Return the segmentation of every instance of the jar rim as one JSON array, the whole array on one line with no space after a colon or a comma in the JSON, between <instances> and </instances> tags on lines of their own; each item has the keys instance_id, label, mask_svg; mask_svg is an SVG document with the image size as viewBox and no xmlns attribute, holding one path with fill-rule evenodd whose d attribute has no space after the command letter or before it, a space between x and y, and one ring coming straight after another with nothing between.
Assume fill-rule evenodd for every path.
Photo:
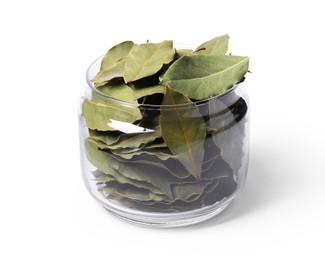
<instances>
[{"instance_id":1,"label":"jar rim","mask_svg":"<svg viewBox=\"0 0 325 260\"><path fill-rule=\"evenodd\" d=\"M88 68L86 72L86 80L88 87L90 87L91 91L95 93L102 98L105 99L120 103L129 106L135 106L140 108L144 108L159 109L162 107L181 107L195 104L196 106L200 106L200 105L205 103L212 99L218 99L234 91L238 86L242 84L242 81L232 86L232 87L221 93L205 99L194 101L192 103L188 103L172 105L168 105L144 104L140 104L121 100L110 96L102 92L96 88L92 80L91 72L93 67L97 64L100 63L104 56L104 54L93 61Z\"/></svg>"}]
</instances>

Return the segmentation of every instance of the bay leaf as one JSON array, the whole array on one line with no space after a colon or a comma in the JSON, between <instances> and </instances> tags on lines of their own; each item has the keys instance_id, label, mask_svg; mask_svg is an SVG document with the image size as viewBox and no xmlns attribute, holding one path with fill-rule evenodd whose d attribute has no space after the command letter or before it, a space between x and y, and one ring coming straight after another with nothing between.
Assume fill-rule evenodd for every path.
<instances>
[{"instance_id":1,"label":"bay leaf","mask_svg":"<svg viewBox=\"0 0 325 260\"><path fill-rule=\"evenodd\" d=\"M124 41L110 48L104 56L102 60L100 70L108 70L112 68L116 63L126 58L133 47L134 45L135 44L131 41Z\"/></svg>"},{"instance_id":2,"label":"bay leaf","mask_svg":"<svg viewBox=\"0 0 325 260\"><path fill-rule=\"evenodd\" d=\"M140 201L153 201L151 200L157 201L161 201L166 198L168 197L165 196L160 194L156 194L144 189L137 188L129 185L121 185L117 184L115 185L111 185L101 188L101 190L105 192L107 195L115 197L120 200L122 199L126 199Z\"/></svg>"},{"instance_id":3,"label":"bay leaf","mask_svg":"<svg viewBox=\"0 0 325 260\"><path fill-rule=\"evenodd\" d=\"M132 41L125 41L112 47L104 56L102 60L100 70L98 74L94 77L93 81L97 84L110 81L112 79L118 77L123 77L124 73L124 68L127 57L134 44Z\"/></svg>"},{"instance_id":4,"label":"bay leaf","mask_svg":"<svg viewBox=\"0 0 325 260\"><path fill-rule=\"evenodd\" d=\"M121 135L121 133L117 131L103 131L89 130L89 134L94 140L102 142L105 146L105 147L101 149L105 149L107 145L115 144L113 143L117 142Z\"/></svg>"},{"instance_id":5,"label":"bay leaf","mask_svg":"<svg viewBox=\"0 0 325 260\"><path fill-rule=\"evenodd\" d=\"M99 71L96 75L92 80L94 83L96 87L97 87L101 86L114 79L119 78L123 78L126 59L123 59L115 64L115 66L108 70Z\"/></svg>"},{"instance_id":6,"label":"bay leaf","mask_svg":"<svg viewBox=\"0 0 325 260\"><path fill-rule=\"evenodd\" d=\"M219 36L212 39L199 45L196 50L204 49L204 51L200 52L200 54L207 55L215 55L217 54L222 55L226 54L228 50L228 46L229 36L228 34L224 34L226 35Z\"/></svg>"},{"instance_id":7,"label":"bay leaf","mask_svg":"<svg viewBox=\"0 0 325 260\"><path fill-rule=\"evenodd\" d=\"M143 201L136 203L141 206L141 209L146 210L154 210L160 212L180 212L192 210L204 207L204 199L213 191L214 191L218 184L219 178L210 182L206 182L202 185L195 188L198 191L191 194L191 192L187 194L186 190L181 192L184 193L183 198L185 197L187 199L177 199L166 201L168 200L160 201ZM202 190L202 186L204 186L203 192ZM214 196L210 196L210 198Z\"/></svg>"},{"instance_id":8,"label":"bay leaf","mask_svg":"<svg viewBox=\"0 0 325 260\"><path fill-rule=\"evenodd\" d=\"M224 103L217 99L210 99L209 102L210 118L210 122L211 126L221 130L211 135L216 146L219 147L221 156L229 165L236 173L239 170L242 164L241 160L244 154L243 147L243 141L244 137L243 132L239 129L238 124L236 120L236 116Z\"/></svg>"},{"instance_id":9,"label":"bay leaf","mask_svg":"<svg viewBox=\"0 0 325 260\"><path fill-rule=\"evenodd\" d=\"M115 178L112 176L108 174L105 174L98 170L97 170L93 172L93 174L95 177L95 179L94 179L97 183L98 184L99 184L115 181Z\"/></svg>"},{"instance_id":10,"label":"bay leaf","mask_svg":"<svg viewBox=\"0 0 325 260\"><path fill-rule=\"evenodd\" d=\"M104 85L97 88L99 91L112 98L127 102L134 103L135 103L136 99L134 90L131 87L124 83L108 83ZM94 95L92 100L97 97L98 96ZM101 99L100 98L96 100L98 100L100 103Z\"/></svg>"},{"instance_id":11,"label":"bay leaf","mask_svg":"<svg viewBox=\"0 0 325 260\"><path fill-rule=\"evenodd\" d=\"M145 165L130 165L119 161L114 158L110 153L99 150L95 141L88 137L85 141L85 145L87 157L90 162L99 170L108 174L113 175L112 169L114 169L125 177L135 180L139 181L143 181L153 185L160 190L169 197L172 198L172 194L168 178L165 174L161 173L158 177L155 172L149 171L152 169L147 169Z\"/></svg>"},{"instance_id":12,"label":"bay leaf","mask_svg":"<svg viewBox=\"0 0 325 260\"><path fill-rule=\"evenodd\" d=\"M132 123L142 118L142 114L136 105L131 105L124 103L108 99L102 100L95 102L89 99L85 99L82 105L82 114L86 121L87 126L89 129L102 131L117 130L110 126L111 120L119 121L123 122Z\"/></svg>"},{"instance_id":13,"label":"bay leaf","mask_svg":"<svg viewBox=\"0 0 325 260\"><path fill-rule=\"evenodd\" d=\"M140 145L149 143L155 140L156 138L161 137L161 132L160 128L157 128L150 132L146 132L135 134L121 134L119 138L115 143L106 146L110 149L127 148L135 148L140 147Z\"/></svg>"},{"instance_id":14,"label":"bay leaf","mask_svg":"<svg viewBox=\"0 0 325 260\"><path fill-rule=\"evenodd\" d=\"M124 79L126 83L134 81L156 74L160 70L164 64L169 64L173 59L175 54L175 50L172 45L173 45L172 41L164 41L160 43L149 43L137 45L134 45L130 52L125 64Z\"/></svg>"},{"instance_id":15,"label":"bay leaf","mask_svg":"<svg viewBox=\"0 0 325 260\"><path fill-rule=\"evenodd\" d=\"M175 60L176 60L184 56L193 55L194 53L192 49L176 49L176 51Z\"/></svg>"},{"instance_id":16,"label":"bay leaf","mask_svg":"<svg viewBox=\"0 0 325 260\"><path fill-rule=\"evenodd\" d=\"M174 155L170 154L159 151L154 151L156 152L144 150L142 149L137 150L139 151L135 151L127 153L122 153L115 150L111 150L112 153L121 157L125 159L132 159L133 157L141 155L146 154L150 155L155 156L161 160L164 161L171 158L178 158Z\"/></svg>"},{"instance_id":17,"label":"bay leaf","mask_svg":"<svg viewBox=\"0 0 325 260\"><path fill-rule=\"evenodd\" d=\"M194 103L192 103L190 99L178 92L167 87L166 93L163 100L161 110L161 130L163 138L171 152L175 155L182 164L195 178L200 179L203 159L204 151L204 140L206 136L205 123L198 109Z\"/></svg>"},{"instance_id":18,"label":"bay leaf","mask_svg":"<svg viewBox=\"0 0 325 260\"><path fill-rule=\"evenodd\" d=\"M135 98L138 99L142 98L143 97L155 94L164 94L165 92L165 86L158 84L157 85L141 87L134 86L133 91L134 89Z\"/></svg>"},{"instance_id":19,"label":"bay leaf","mask_svg":"<svg viewBox=\"0 0 325 260\"><path fill-rule=\"evenodd\" d=\"M207 170L211 169L215 161L217 160L220 155L218 154L208 160L203 162L202 168L202 172L209 171ZM208 152L206 149L206 153Z\"/></svg>"},{"instance_id":20,"label":"bay leaf","mask_svg":"<svg viewBox=\"0 0 325 260\"><path fill-rule=\"evenodd\" d=\"M133 186L139 188L145 189L156 194L164 194L163 192L154 186L147 182L134 180L135 179L128 178L124 176L120 173L112 168L110 170L109 168L109 173L105 173L98 170L94 171L93 173L95 177L95 181L99 183L105 183L114 182L112 181L122 184L128 184Z\"/></svg>"},{"instance_id":21,"label":"bay leaf","mask_svg":"<svg viewBox=\"0 0 325 260\"><path fill-rule=\"evenodd\" d=\"M174 201L178 200L187 201L193 201L199 197L201 195L208 184L210 182L199 182L195 184L190 184L174 185L173 184L172 189L174 200Z\"/></svg>"},{"instance_id":22,"label":"bay leaf","mask_svg":"<svg viewBox=\"0 0 325 260\"><path fill-rule=\"evenodd\" d=\"M188 56L200 54L203 53L201 54L205 53L205 48L197 48L197 49L193 51L192 49L177 49L176 51L175 60L179 59L184 56ZM162 77L163 79L163 74Z\"/></svg>"},{"instance_id":23,"label":"bay leaf","mask_svg":"<svg viewBox=\"0 0 325 260\"><path fill-rule=\"evenodd\" d=\"M139 103L143 104L156 105L160 105L161 103L162 97L165 92L165 86L160 84L159 85L160 80L156 75L149 77L130 83L127 83L133 88L136 98L137 98ZM155 113L154 110L147 107L143 107L144 112L145 111L154 112L157 116L159 112L160 111L156 110Z\"/></svg>"},{"instance_id":24,"label":"bay leaf","mask_svg":"<svg viewBox=\"0 0 325 260\"><path fill-rule=\"evenodd\" d=\"M167 147L167 145L164 141L162 142L157 142L153 141L155 142L149 143L144 147L150 149L163 148Z\"/></svg>"},{"instance_id":25,"label":"bay leaf","mask_svg":"<svg viewBox=\"0 0 325 260\"><path fill-rule=\"evenodd\" d=\"M115 159L123 163L125 163L133 167L143 167L144 169L148 169L149 172L153 172L159 176L159 174L165 175L167 172L171 176L167 176L169 183L173 182L178 184L179 180L186 179L192 176L183 166L179 161L172 158L166 160L162 162L160 159L155 156L148 154L143 154L137 158L132 158L132 160L128 160L117 156L114 156Z\"/></svg>"},{"instance_id":26,"label":"bay leaf","mask_svg":"<svg viewBox=\"0 0 325 260\"><path fill-rule=\"evenodd\" d=\"M220 55L212 55L208 56L202 55L193 55L189 56L184 56L171 65L163 77L162 83L167 84L173 89L190 98L198 100L205 99L224 92L242 80L248 69L248 63L249 59L248 57Z\"/></svg>"},{"instance_id":27,"label":"bay leaf","mask_svg":"<svg viewBox=\"0 0 325 260\"><path fill-rule=\"evenodd\" d=\"M122 154L127 154L141 151L141 149L145 146L143 145L138 146L140 147L125 148L109 149L109 151L113 154L117 155ZM108 149L107 147L104 149Z\"/></svg>"},{"instance_id":28,"label":"bay leaf","mask_svg":"<svg viewBox=\"0 0 325 260\"><path fill-rule=\"evenodd\" d=\"M237 188L237 184L232 176L225 178L220 178L217 185L208 193L206 195L204 199L204 204L208 206L229 197L234 193Z\"/></svg>"}]
</instances>

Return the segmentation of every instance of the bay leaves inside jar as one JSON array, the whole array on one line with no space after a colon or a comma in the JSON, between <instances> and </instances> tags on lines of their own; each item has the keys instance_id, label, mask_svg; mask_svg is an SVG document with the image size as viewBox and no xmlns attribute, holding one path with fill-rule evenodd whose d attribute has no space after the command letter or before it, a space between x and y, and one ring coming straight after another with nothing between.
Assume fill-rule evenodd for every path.
<instances>
[{"instance_id":1,"label":"bay leaves inside jar","mask_svg":"<svg viewBox=\"0 0 325 260\"><path fill-rule=\"evenodd\" d=\"M143 181L153 185L161 191L168 197L172 198L172 193L168 179L168 178L164 173L160 174L159 179L153 172L146 170L145 166L139 164L137 165L130 165L126 163L118 161L115 157L108 152L103 151L99 150L96 142L90 138L85 139L85 145L87 157L90 162L99 170L103 172L108 174L113 175L112 170L113 169L125 177L138 181Z\"/></svg>"}]
</instances>

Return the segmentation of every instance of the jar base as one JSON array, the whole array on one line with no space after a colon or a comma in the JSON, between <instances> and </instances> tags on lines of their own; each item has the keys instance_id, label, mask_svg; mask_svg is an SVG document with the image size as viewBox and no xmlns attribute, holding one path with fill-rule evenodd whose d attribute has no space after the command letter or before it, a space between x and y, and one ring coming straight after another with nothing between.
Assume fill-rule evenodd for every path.
<instances>
[{"instance_id":1,"label":"jar base","mask_svg":"<svg viewBox=\"0 0 325 260\"><path fill-rule=\"evenodd\" d=\"M140 216L132 214L118 212L104 206L106 210L115 216L127 222L139 225L148 227L161 228L169 228L186 226L196 224L207 220L211 218L216 216L225 210L231 202L231 201L225 203L218 207L211 209L207 212L207 211L202 212L198 210L197 214L193 214L193 212L188 212L192 215L174 214L170 214L164 216L162 213L160 216Z\"/></svg>"}]
</instances>

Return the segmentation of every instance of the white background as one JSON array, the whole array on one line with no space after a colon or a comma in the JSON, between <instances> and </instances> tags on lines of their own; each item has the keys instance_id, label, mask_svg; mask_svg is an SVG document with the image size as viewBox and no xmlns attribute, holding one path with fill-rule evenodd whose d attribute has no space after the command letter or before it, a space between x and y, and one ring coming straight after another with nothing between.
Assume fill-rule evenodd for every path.
<instances>
[{"instance_id":1,"label":"white background","mask_svg":"<svg viewBox=\"0 0 325 260\"><path fill-rule=\"evenodd\" d=\"M325 209L325 196L324 57L324 9L321 1L248 1L176 1L127 1L123 0L109 1L63 1L12 0L0 2L0 123L1 176L0 183L0 259L251 259L324 259ZM240 195L225 212L210 221L189 227L173 229L151 229L128 224L110 215L91 198L83 184L80 175L77 118L78 97L85 82L85 70L92 61L117 43L126 40L145 42L148 38L152 43L172 38L175 42L196 44L226 33L230 35L230 53L251 56L250 73L245 84L250 94L252 110L250 166L246 186Z\"/></svg>"}]
</instances>

